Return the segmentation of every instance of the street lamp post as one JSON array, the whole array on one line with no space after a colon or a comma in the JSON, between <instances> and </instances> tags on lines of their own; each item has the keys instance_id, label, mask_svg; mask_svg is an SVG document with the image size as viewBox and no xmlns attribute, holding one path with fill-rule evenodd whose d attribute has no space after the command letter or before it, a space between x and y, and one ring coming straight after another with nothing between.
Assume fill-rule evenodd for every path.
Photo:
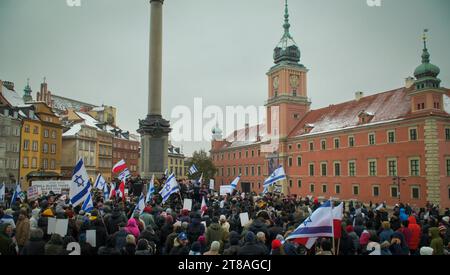
<instances>
[{"instance_id":1,"label":"street lamp post","mask_svg":"<svg viewBox=\"0 0 450 275\"><path fill-rule=\"evenodd\" d=\"M398 188L398 195L399 203L401 203L401 184L400 184L401 182L405 183L407 179L402 177L401 177L398 176L393 178L394 184L396 184Z\"/></svg>"}]
</instances>

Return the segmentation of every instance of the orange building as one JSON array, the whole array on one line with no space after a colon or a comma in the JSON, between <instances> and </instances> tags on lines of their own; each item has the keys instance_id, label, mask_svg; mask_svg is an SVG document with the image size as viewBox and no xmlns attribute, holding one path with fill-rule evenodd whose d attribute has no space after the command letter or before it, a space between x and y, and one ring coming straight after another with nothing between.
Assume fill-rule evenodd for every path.
<instances>
[{"instance_id":1,"label":"orange building","mask_svg":"<svg viewBox=\"0 0 450 275\"><path fill-rule=\"evenodd\" d=\"M401 201L419 207L429 202L438 204L443 208L450 206L450 90L440 86L439 68L431 63L425 37L421 64L414 72L415 78L407 78L404 87L365 97L362 92L357 92L354 100L311 111L307 88L307 68L300 64L300 51L289 33L288 13L286 14L285 31L280 43L274 50L274 65L268 73L267 125L257 125L236 131L222 141L220 129L214 129L211 156L218 170L216 181L217 185L229 184L236 176L241 175L240 190L262 192L264 179L279 165L284 166L288 179L283 184L284 193L327 198L331 197L347 200L382 202L393 205ZM279 135L279 148L268 153L262 150L263 146L269 144L273 135ZM272 123L276 117L280 123Z\"/></svg>"}]
</instances>

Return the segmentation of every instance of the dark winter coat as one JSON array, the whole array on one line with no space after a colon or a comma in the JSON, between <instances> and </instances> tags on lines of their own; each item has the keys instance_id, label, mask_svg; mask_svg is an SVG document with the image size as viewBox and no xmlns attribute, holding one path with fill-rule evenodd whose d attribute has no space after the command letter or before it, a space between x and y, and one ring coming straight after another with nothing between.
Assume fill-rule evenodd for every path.
<instances>
[{"instance_id":1,"label":"dark winter coat","mask_svg":"<svg viewBox=\"0 0 450 275\"><path fill-rule=\"evenodd\" d=\"M241 247L238 251L237 255L242 256L262 256L267 255L267 251L263 247L259 245L255 242L254 241L252 242L246 242L243 247Z\"/></svg>"}]
</instances>

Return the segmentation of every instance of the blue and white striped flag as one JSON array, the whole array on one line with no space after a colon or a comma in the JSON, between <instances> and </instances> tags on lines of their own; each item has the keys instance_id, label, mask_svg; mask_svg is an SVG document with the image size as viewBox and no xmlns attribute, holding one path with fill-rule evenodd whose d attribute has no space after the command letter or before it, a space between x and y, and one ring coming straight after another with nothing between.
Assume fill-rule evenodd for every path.
<instances>
[{"instance_id":1,"label":"blue and white striped flag","mask_svg":"<svg viewBox=\"0 0 450 275\"><path fill-rule=\"evenodd\" d=\"M94 188L101 190L103 190L105 185L106 185L106 181L105 180L102 176L101 174L98 174L97 178L94 185Z\"/></svg>"},{"instance_id":2,"label":"blue and white striped flag","mask_svg":"<svg viewBox=\"0 0 450 275\"><path fill-rule=\"evenodd\" d=\"M197 173L198 171L197 167L196 167L194 163L189 169L189 174L192 174L190 175Z\"/></svg>"},{"instance_id":3,"label":"blue and white striped flag","mask_svg":"<svg viewBox=\"0 0 450 275\"><path fill-rule=\"evenodd\" d=\"M286 179L286 175L283 167L281 166L275 170L274 171L265 181L264 183L264 187L269 187L279 181L284 180Z\"/></svg>"},{"instance_id":4,"label":"blue and white striped flag","mask_svg":"<svg viewBox=\"0 0 450 275\"><path fill-rule=\"evenodd\" d=\"M152 175L152 177L149 183L149 184L146 197L145 199L145 203L146 203L150 202L155 191L154 182L154 175Z\"/></svg>"},{"instance_id":5,"label":"blue and white striped flag","mask_svg":"<svg viewBox=\"0 0 450 275\"><path fill-rule=\"evenodd\" d=\"M286 238L286 240L302 238L323 237L334 237L333 228L333 212L331 202L327 201L316 210Z\"/></svg>"},{"instance_id":6,"label":"blue and white striped flag","mask_svg":"<svg viewBox=\"0 0 450 275\"><path fill-rule=\"evenodd\" d=\"M19 197L21 192L22 192L21 190L20 183L19 183L15 185L17 186L16 187L13 194L11 201L11 205L13 205L14 202L15 204L16 199Z\"/></svg>"},{"instance_id":7,"label":"blue and white striped flag","mask_svg":"<svg viewBox=\"0 0 450 275\"><path fill-rule=\"evenodd\" d=\"M6 188L4 182L2 186L0 189L0 202L4 202L5 200L5 196L6 190L5 190Z\"/></svg>"},{"instance_id":8,"label":"blue and white striped flag","mask_svg":"<svg viewBox=\"0 0 450 275\"><path fill-rule=\"evenodd\" d=\"M109 192L110 192L107 184L105 183L103 190L104 198L105 201L109 199Z\"/></svg>"},{"instance_id":9,"label":"blue and white striped flag","mask_svg":"<svg viewBox=\"0 0 450 275\"><path fill-rule=\"evenodd\" d=\"M241 177L241 175L240 175L232 181L230 185L231 185L233 190L236 189Z\"/></svg>"},{"instance_id":10,"label":"blue and white striped flag","mask_svg":"<svg viewBox=\"0 0 450 275\"><path fill-rule=\"evenodd\" d=\"M160 192L160 196L161 195L163 199L162 203L164 204L169 198L170 196L171 195L179 191L179 186L174 174L175 173L172 173L167 180L166 183L163 188Z\"/></svg>"},{"instance_id":11,"label":"blue and white striped flag","mask_svg":"<svg viewBox=\"0 0 450 275\"><path fill-rule=\"evenodd\" d=\"M133 212L133 213L138 211L140 215L141 214L142 214L144 210L145 206L145 198L142 192L139 199L139 200Z\"/></svg>"},{"instance_id":12,"label":"blue and white striped flag","mask_svg":"<svg viewBox=\"0 0 450 275\"><path fill-rule=\"evenodd\" d=\"M119 173L118 178L121 181L127 182L126 181L130 176L131 178L131 174L128 168L126 168L121 172Z\"/></svg>"},{"instance_id":13,"label":"blue and white striped flag","mask_svg":"<svg viewBox=\"0 0 450 275\"><path fill-rule=\"evenodd\" d=\"M83 204L81 209L87 213L91 212L94 208L93 202L92 200L92 196L90 192L89 193L86 199Z\"/></svg>"},{"instance_id":14,"label":"blue and white striped flag","mask_svg":"<svg viewBox=\"0 0 450 275\"><path fill-rule=\"evenodd\" d=\"M72 182L70 188L69 196L70 198L70 202L74 207L79 205L79 204L83 203L86 197L89 193L91 187L91 183L89 182L89 178L82 158L81 157L73 171Z\"/></svg>"}]
</instances>

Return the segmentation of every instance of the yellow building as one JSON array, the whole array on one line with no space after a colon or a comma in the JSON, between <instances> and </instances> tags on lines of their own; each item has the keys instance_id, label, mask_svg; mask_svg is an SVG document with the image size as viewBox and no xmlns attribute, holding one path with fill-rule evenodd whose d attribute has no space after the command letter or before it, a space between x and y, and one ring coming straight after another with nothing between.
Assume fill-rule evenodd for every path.
<instances>
[{"instance_id":1,"label":"yellow building","mask_svg":"<svg viewBox=\"0 0 450 275\"><path fill-rule=\"evenodd\" d=\"M187 179L185 171L184 158L185 160L184 154L182 153L180 148L174 146L169 143L168 152L168 168L169 174L174 173L177 179Z\"/></svg>"},{"instance_id":2,"label":"yellow building","mask_svg":"<svg viewBox=\"0 0 450 275\"><path fill-rule=\"evenodd\" d=\"M112 160L113 155L112 154L112 150L113 134L106 131L102 131L98 130L97 133L97 164L98 172L102 174L103 178L107 181L110 182L112 178L112 173L111 169L113 165Z\"/></svg>"}]
</instances>

